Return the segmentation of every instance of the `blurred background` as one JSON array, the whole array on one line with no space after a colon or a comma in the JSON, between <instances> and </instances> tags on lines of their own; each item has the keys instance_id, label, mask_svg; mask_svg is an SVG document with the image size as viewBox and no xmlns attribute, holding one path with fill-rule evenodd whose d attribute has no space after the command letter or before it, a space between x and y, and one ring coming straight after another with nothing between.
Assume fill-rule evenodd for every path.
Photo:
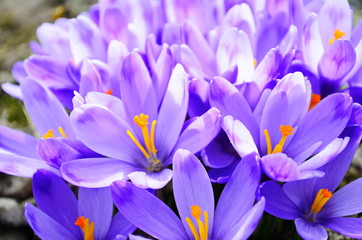
<instances>
[{"instance_id":1,"label":"blurred background","mask_svg":"<svg viewBox=\"0 0 362 240\"><path fill-rule=\"evenodd\" d=\"M87 11L90 6L98 1L94 0L0 0L0 84L7 82L14 82L11 72L12 67L15 62L23 60L32 54L29 48L29 41L36 40L36 29L42 22L53 22L56 17L74 17L83 11ZM38 239L27 225L23 215L23 207L26 202L33 202L31 191L31 179L20 178L3 174L0 173L0 240L11 240ZM28 121L23 109L22 102L7 95L0 88L0 125L3 125L31 133L33 128ZM360 148L355 157L354 162L345 180L347 182L362 176L362 156ZM362 0L349 0L354 10L354 19L355 25L362 15ZM331 234L330 239L348 239L341 236ZM292 238L297 239L294 235Z\"/></svg>"}]
</instances>

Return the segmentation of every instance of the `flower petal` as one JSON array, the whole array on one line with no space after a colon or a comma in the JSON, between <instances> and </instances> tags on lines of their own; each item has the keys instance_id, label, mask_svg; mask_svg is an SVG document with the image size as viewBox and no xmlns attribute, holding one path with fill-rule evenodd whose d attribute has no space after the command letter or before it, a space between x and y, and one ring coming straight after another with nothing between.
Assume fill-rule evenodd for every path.
<instances>
[{"instance_id":1,"label":"flower petal","mask_svg":"<svg viewBox=\"0 0 362 240\"><path fill-rule=\"evenodd\" d=\"M306 155L303 152L317 142L323 143L318 147L319 151L327 145L340 134L345 127L351 114L352 108L352 101L349 95L340 93L336 93L325 98L306 114L299 125L297 131L288 146L283 150L289 157L294 158L296 162L300 162L310 157L313 153Z\"/></svg>"},{"instance_id":2,"label":"flower petal","mask_svg":"<svg viewBox=\"0 0 362 240\"><path fill-rule=\"evenodd\" d=\"M67 181L75 185L84 187L95 188L109 186L113 181L127 179L127 175L131 172L139 170L139 168L126 162L121 161L116 159L108 158L87 158L85 159L81 159L69 161L63 164L61 168L62 176Z\"/></svg>"},{"instance_id":3,"label":"flower petal","mask_svg":"<svg viewBox=\"0 0 362 240\"><path fill-rule=\"evenodd\" d=\"M80 63L84 58L95 58L106 62L106 45L96 24L89 18L85 15L81 15L74 19L71 20L69 26L70 46L73 57L76 64Z\"/></svg>"},{"instance_id":4,"label":"flower petal","mask_svg":"<svg viewBox=\"0 0 362 240\"><path fill-rule=\"evenodd\" d=\"M223 238L244 216L253 206L255 199L256 190L259 184L260 178L260 170L257 163L258 157L255 152L244 157L239 164L228 181L220 197L215 213L215 218L213 236L217 239Z\"/></svg>"},{"instance_id":5,"label":"flower petal","mask_svg":"<svg viewBox=\"0 0 362 240\"><path fill-rule=\"evenodd\" d=\"M266 54L262 61L258 64L252 77L253 82L254 82L258 85L260 90L264 89L267 84L275 78L278 73L279 67L281 63L282 59L282 57L280 51L274 48L273 48Z\"/></svg>"},{"instance_id":6,"label":"flower petal","mask_svg":"<svg viewBox=\"0 0 362 240\"><path fill-rule=\"evenodd\" d=\"M229 142L228 137L225 133L224 131L220 131L219 133L211 143L201 152L201 156L204 163L206 165L212 168L222 168L226 167L236 161L240 160L240 157L233 147Z\"/></svg>"},{"instance_id":7,"label":"flower petal","mask_svg":"<svg viewBox=\"0 0 362 240\"><path fill-rule=\"evenodd\" d=\"M302 73L296 72L296 73L287 75L280 80L270 94L265 104L260 126L260 136L262 140L260 141L261 149L261 154L265 156L267 147L263 131L268 130L271 143L275 144L279 142L281 136L280 129L280 125L288 125L295 127L303 116L307 113L310 102L310 96L311 92L310 83L306 81ZM294 136L294 131L292 136L288 137L283 147L287 148L290 141L290 138Z\"/></svg>"},{"instance_id":8,"label":"flower petal","mask_svg":"<svg viewBox=\"0 0 362 240\"><path fill-rule=\"evenodd\" d=\"M128 220L119 212L113 217L111 225L109 229L108 234L106 239L115 239L117 235L122 234L120 235L127 236L136 230L136 226L135 226Z\"/></svg>"},{"instance_id":9,"label":"flower petal","mask_svg":"<svg viewBox=\"0 0 362 240\"><path fill-rule=\"evenodd\" d=\"M357 149L360 143L362 135L362 129L359 125L355 126L348 127L343 131L340 137L349 137L349 141L347 146L345 148L337 157L327 164L318 169L325 172L324 178L319 179L316 183L317 192L321 188L326 188L333 192L337 187L340 183L344 177L349 167Z\"/></svg>"},{"instance_id":10,"label":"flower petal","mask_svg":"<svg viewBox=\"0 0 362 240\"><path fill-rule=\"evenodd\" d=\"M30 158L24 157L18 155L7 153L0 153L0 172L21 177L27 177L31 178L35 172L39 169L47 169L51 171L55 171L56 172L57 170L53 168L48 165L43 161L39 159Z\"/></svg>"},{"instance_id":11,"label":"flower petal","mask_svg":"<svg viewBox=\"0 0 362 240\"><path fill-rule=\"evenodd\" d=\"M76 132L78 139L82 141L86 146L95 151L106 156L123 160L128 162L133 163L139 159L144 159L142 153L132 141L126 132L132 128L122 119L118 117L108 109L100 105L86 104L81 108L75 109L71 114L70 118L75 132ZM117 132L113 130L117 128Z\"/></svg>"},{"instance_id":12,"label":"flower petal","mask_svg":"<svg viewBox=\"0 0 362 240\"><path fill-rule=\"evenodd\" d=\"M37 208L30 204L26 202L25 208L25 212L24 214L26 219L30 226L37 235L39 237L42 239L46 239L63 240L63 239L76 240L81 237L80 233L75 235L71 232L64 226L53 219Z\"/></svg>"},{"instance_id":13,"label":"flower petal","mask_svg":"<svg viewBox=\"0 0 362 240\"><path fill-rule=\"evenodd\" d=\"M52 56L44 55L33 55L24 61L24 67L27 73L27 75L35 79L40 82L44 85L50 88L74 88L74 84L72 82L68 77L66 70L66 66L63 62Z\"/></svg>"},{"instance_id":14,"label":"flower petal","mask_svg":"<svg viewBox=\"0 0 362 240\"><path fill-rule=\"evenodd\" d=\"M135 53L132 53L125 58L122 66L121 89L121 94L124 105L130 119L133 119L133 117L142 113L148 115L150 120L155 120L157 115L157 110L158 106L156 100L154 88L150 75L144 62L139 54Z\"/></svg>"},{"instance_id":15,"label":"flower petal","mask_svg":"<svg viewBox=\"0 0 362 240\"><path fill-rule=\"evenodd\" d=\"M223 128L227 134L230 141L233 146L238 153L240 157L243 157L248 154L254 152L258 153L259 152L249 131L245 126L245 125L238 120L233 120L235 119L231 116L229 115L223 118Z\"/></svg>"},{"instance_id":16,"label":"flower petal","mask_svg":"<svg viewBox=\"0 0 362 240\"><path fill-rule=\"evenodd\" d=\"M263 157L261 159L262 166L265 173L267 175L273 180L282 182L293 181L299 179L299 175L298 166L295 161L287 156L286 154L282 153L273 153L275 154L270 154Z\"/></svg>"},{"instance_id":17,"label":"flower petal","mask_svg":"<svg viewBox=\"0 0 362 240\"><path fill-rule=\"evenodd\" d=\"M53 173L49 172L45 170L39 170L34 174L33 181L33 192L35 200L39 209L53 219L63 226L75 235L79 234L79 229L74 223L78 217L77 201L72 191L64 181L58 176Z\"/></svg>"},{"instance_id":18,"label":"flower petal","mask_svg":"<svg viewBox=\"0 0 362 240\"><path fill-rule=\"evenodd\" d=\"M341 138L337 138L327 145L325 149L313 156L309 159L298 166L299 171L302 171L308 169L317 169L322 166L324 165L333 159L347 146L349 139L348 137L343 139Z\"/></svg>"},{"instance_id":19,"label":"flower petal","mask_svg":"<svg viewBox=\"0 0 362 240\"><path fill-rule=\"evenodd\" d=\"M332 0L324 3L322 8L320 10L318 19L319 27L322 36L323 44L326 48L330 39L333 38L333 32L338 29L339 30L346 33L345 39L350 39L351 35L352 27L352 10L347 0Z\"/></svg>"},{"instance_id":20,"label":"flower petal","mask_svg":"<svg viewBox=\"0 0 362 240\"><path fill-rule=\"evenodd\" d=\"M171 239L180 240L187 239L187 234L185 231L181 222L168 206L144 189L139 188L129 182L116 181L111 186L113 199L117 207L124 216L137 227L154 237L161 240ZM157 214L155 211L157 208Z\"/></svg>"},{"instance_id":21,"label":"flower petal","mask_svg":"<svg viewBox=\"0 0 362 240\"><path fill-rule=\"evenodd\" d=\"M202 116L194 118L192 122L185 128L181 134L175 147L174 146L174 151L180 148L185 149L193 153L197 153L198 152L209 144L215 137L219 133L221 126L222 119L219 111L215 108L212 108L202 115Z\"/></svg>"},{"instance_id":22,"label":"flower petal","mask_svg":"<svg viewBox=\"0 0 362 240\"><path fill-rule=\"evenodd\" d=\"M354 238L361 239L362 237L362 219L356 218L344 217L341 217L337 218L332 218L322 222L323 226L327 228L329 228L341 234L350 238Z\"/></svg>"},{"instance_id":23,"label":"flower petal","mask_svg":"<svg viewBox=\"0 0 362 240\"><path fill-rule=\"evenodd\" d=\"M38 139L37 139L30 135L20 131L5 127L6 126L0 126L0 148L12 153L31 158L39 158L39 156L36 150L38 142Z\"/></svg>"},{"instance_id":24,"label":"flower petal","mask_svg":"<svg viewBox=\"0 0 362 240\"><path fill-rule=\"evenodd\" d=\"M23 98L20 87L21 86L10 83L3 83L1 86L1 87L5 92L11 96L20 100L23 100Z\"/></svg>"},{"instance_id":25,"label":"flower petal","mask_svg":"<svg viewBox=\"0 0 362 240\"><path fill-rule=\"evenodd\" d=\"M79 216L85 216L85 218L89 218L91 222L94 222L94 239L106 239L111 222L113 213L113 202L109 186L104 188L79 188L78 197L78 210Z\"/></svg>"},{"instance_id":26,"label":"flower petal","mask_svg":"<svg viewBox=\"0 0 362 240\"><path fill-rule=\"evenodd\" d=\"M210 88L210 105L219 109L223 116L232 115L234 118L239 120L245 125L252 135L254 139L254 142L259 143L259 128L251 109L249 105L245 99L237 89L231 83L224 79L220 77L215 77L211 83Z\"/></svg>"},{"instance_id":27,"label":"flower petal","mask_svg":"<svg viewBox=\"0 0 362 240\"><path fill-rule=\"evenodd\" d=\"M190 47L190 48L197 58L201 64L204 73L209 76L213 76L217 74L215 74L215 54L213 50L201 31L199 29L192 21L186 21L183 25L183 36L186 45ZM195 14L198 15L200 14Z\"/></svg>"},{"instance_id":28,"label":"flower petal","mask_svg":"<svg viewBox=\"0 0 362 240\"><path fill-rule=\"evenodd\" d=\"M145 188L158 189L163 188L172 178L173 173L172 170L168 169L163 169L162 171L158 172L153 172L149 173L144 171L134 171L128 174L129 179L137 186L141 188Z\"/></svg>"},{"instance_id":29,"label":"flower petal","mask_svg":"<svg viewBox=\"0 0 362 240\"><path fill-rule=\"evenodd\" d=\"M240 157L239 157L229 165L223 168L213 168L208 171L208 172L211 182L218 183L222 184L227 182L234 171L236 167L240 161Z\"/></svg>"},{"instance_id":30,"label":"flower petal","mask_svg":"<svg viewBox=\"0 0 362 240\"><path fill-rule=\"evenodd\" d=\"M317 20L318 20L318 18L317 14L313 13L311 13L306 21L306 23L304 29L302 41L303 45L303 57L307 65L310 67L314 74L318 73L317 69L319 60L323 54L324 50L322 40L321 38Z\"/></svg>"},{"instance_id":31,"label":"flower petal","mask_svg":"<svg viewBox=\"0 0 362 240\"><path fill-rule=\"evenodd\" d=\"M326 204L323 208L323 211L320 212L320 217L325 217L332 218L337 217L348 216L362 212L362 206L361 202L362 194L362 177L356 180L343 187L335 193L334 193L332 197Z\"/></svg>"},{"instance_id":32,"label":"flower petal","mask_svg":"<svg viewBox=\"0 0 362 240\"><path fill-rule=\"evenodd\" d=\"M30 116L32 121L40 134L44 134L50 129L55 131L58 127L62 127L67 136L71 138L75 138L74 133L70 125L69 117L64 108L54 94L50 92L50 90L46 88L35 80L31 78L26 78L21 84L21 88L23 96L24 103L27 110Z\"/></svg>"},{"instance_id":33,"label":"flower petal","mask_svg":"<svg viewBox=\"0 0 362 240\"><path fill-rule=\"evenodd\" d=\"M238 69L238 75L235 84L239 84L251 81L251 78L254 71L254 59L252 50L250 42L248 37L244 31L233 28L229 28L221 37L217 51L216 55L217 63L217 67L219 75L225 72L230 70L236 65Z\"/></svg>"},{"instance_id":34,"label":"flower petal","mask_svg":"<svg viewBox=\"0 0 362 240\"><path fill-rule=\"evenodd\" d=\"M265 198L262 197L260 201L253 207L249 210L239 222L239 223L232 228L230 232L226 234L226 236L222 239L240 239L238 240L248 239L251 234L253 233L257 226L264 212L265 202Z\"/></svg>"},{"instance_id":35,"label":"flower petal","mask_svg":"<svg viewBox=\"0 0 362 240\"><path fill-rule=\"evenodd\" d=\"M186 217L194 220L190 213L191 211L190 206L196 205L201 208L202 212L207 211L209 218L209 222L208 229L212 230L214 215L214 196L210 180L206 172L199 159L196 158L193 154L186 150L180 149L174 154L173 167L174 172L173 183L174 195L178 211L180 215L183 224L188 233L190 239L194 238L193 237L192 233L186 221Z\"/></svg>"},{"instance_id":36,"label":"flower petal","mask_svg":"<svg viewBox=\"0 0 362 240\"><path fill-rule=\"evenodd\" d=\"M125 110L124 107L123 103L121 99L112 95L107 94L98 92L90 92L85 96L85 100L87 104L92 104L92 103L104 106L105 107L112 111L117 117L122 118L126 118Z\"/></svg>"},{"instance_id":37,"label":"flower petal","mask_svg":"<svg viewBox=\"0 0 362 240\"><path fill-rule=\"evenodd\" d=\"M356 53L354 48L351 42L347 40L336 40L324 53L321 58L319 62L319 69L320 73L324 78L331 79L340 79L346 75L350 71L354 65L356 61Z\"/></svg>"},{"instance_id":38,"label":"flower petal","mask_svg":"<svg viewBox=\"0 0 362 240\"><path fill-rule=\"evenodd\" d=\"M291 201L280 186L276 182L272 181L266 181L262 186L261 190L261 194L265 197L266 201L265 211L275 216L280 218L289 220L293 220L303 215L299 210L297 206Z\"/></svg>"},{"instance_id":39,"label":"flower petal","mask_svg":"<svg viewBox=\"0 0 362 240\"><path fill-rule=\"evenodd\" d=\"M177 65L173 71L165 94L160 108L155 131L155 140L156 148L158 148L157 156L161 159L165 159L169 155L176 143L179 137L186 115L188 103L189 93L188 95L187 81L188 81L186 73L181 65Z\"/></svg>"},{"instance_id":40,"label":"flower petal","mask_svg":"<svg viewBox=\"0 0 362 240\"><path fill-rule=\"evenodd\" d=\"M295 221L296 229L298 233L303 239L308 240L320 239L321 240L326 240L328 239L328 235L326 230L319 224L307 221L301 218L297 218Z\"/></svg>"}]
</instances>

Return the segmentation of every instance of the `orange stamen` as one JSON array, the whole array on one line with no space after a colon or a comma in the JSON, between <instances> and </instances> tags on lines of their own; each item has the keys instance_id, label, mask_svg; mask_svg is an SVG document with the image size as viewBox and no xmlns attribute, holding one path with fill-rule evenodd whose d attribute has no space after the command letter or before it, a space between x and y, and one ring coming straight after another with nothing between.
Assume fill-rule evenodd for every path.
<instances>
[{"instance_id":1,"label":"orange stamen","mask_svg":"<svg viewBox=\"0 0 362 240\"><path fill-rule=\"evenodd\" d=\"M316 196L310 210L311 212L316 213L320 212L323 207L327 202L333 195L328 189L320 189L316 195Z\"/></svg>"}]
</instances>

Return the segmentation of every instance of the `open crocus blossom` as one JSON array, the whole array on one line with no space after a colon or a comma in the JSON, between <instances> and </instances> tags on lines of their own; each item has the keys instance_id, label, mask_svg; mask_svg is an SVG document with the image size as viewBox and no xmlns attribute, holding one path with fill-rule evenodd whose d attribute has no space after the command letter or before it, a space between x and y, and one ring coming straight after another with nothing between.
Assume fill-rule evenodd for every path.
<instances>
[{"instance_id":1,"label":"open crocus blossom","mask_svg":"<svg viewBox=\"0 0 362 240\"><path fill-rule=\"evenodd\" d=\"M60 177L46 170L39 170L34 174L33 181L33 191L36 203L38 208L29 203L25 204L25 216L29 224L34 231L41 239L48 240L60 240L64 239L71 240L103 240L124 239L135 230L135 227L118 212L113 218L113 204L111 194L109 187L105 188L93 189L79 188L78 201L75 197L72 191Z\"/></svg>"},{"instance_id":2,"label":"open crocus blossom","mask_svg":"<svg viewBox=\"0 0 362 240\"><path fill-rule=\"evenodd\" d=\"M171 164L174 152L179 148L184 148L196 153L206 146L215 136L219 132L221 125L221 117L218 109L212 108L200 117L191 118L185 123L188 100L187 76L181 65L176 65L170 78L159 79L158 85L151 78L143 60L138 53L132 53L125 59L122 71L121 86L122 100L106 94L88 94L83 105L77 96L74 101L78 106L71 114L72 125L79 139L92 150L110 158L96 159L89 158L70 161L62 165L61 170L64 178L72 184L85 187L98 187L109 186L114 180L129 179L138 186L153 189L162 188L172 177L172 170L165 168Z\"/></svg>"},{"instance_id":3,"label":"open crocus blossom","mask_svg":"<svg viewBox=\"0 0 362 240\"><path fill-rule=\"evenodd\" d=\"M113 183L111 186L113 198L118 209L134 224L139 228L154 237L161 240L166 239L188 239L192 240L223 239L247 239L255 229L263 212L265 202L262 198L258 203L254 205L256 188L258 187L260 179L260 171L257 163L258 161L256 154L251 154L245 157L239 165L222 192L215 211L214 210L214 196L211 184L208 176L204 168L200 162L193 154L186 150L179 149L174 156L174 171L173 186L175 199L177 207L181 220L160 200L146 190L138 188L130 182L118 181Z\"/></svg>"},{"instance_id":4,"label":"open crocus blossom","mask_svg":"<svg viewBox=\"0 0 362 240\"><path fill-rule=\"evenodd\" d=\"M241 93L229 82L221 78L215 78L211 84L211 105L217 107L225 117L223 123L223 127L235 149L241 157L251 152L258 152L261 157L262 166L265 173L274 180L283 182L323 176L323 172L316 170L335 157L347 144L349 138L337 138L348 124L352 110L352 101L350 95L339 93L331 95L317 103L312 101L310 84L300 72L286 75L273 89L265 91L253 113Z\"/></svg>"},{"instance_id":5,"label":"open crocus blossom","mask_svg":"<svg viewBox=\"0 0 362 240\"><path fill-rule=\"evenodd\" d=\"M361 197L362 199L362 177L336 191L335 190L345 174L349 166L356 149L360 142L362 134L360 126L348 127L343 134L350 137L350 141L344 150L332 161L320 168L325 172L325 177L285 183L282 187L276 182L271 181L265 182L261 189L261 193L266 199L266 206L265 210L271 214L283 219L294 220L299 235L304 239L327 239L328 235L324 227L329 228L348 237L362 239L362 219L358 218L343 217L356 214L362 212Z\"/></svg>"}]
</instances>

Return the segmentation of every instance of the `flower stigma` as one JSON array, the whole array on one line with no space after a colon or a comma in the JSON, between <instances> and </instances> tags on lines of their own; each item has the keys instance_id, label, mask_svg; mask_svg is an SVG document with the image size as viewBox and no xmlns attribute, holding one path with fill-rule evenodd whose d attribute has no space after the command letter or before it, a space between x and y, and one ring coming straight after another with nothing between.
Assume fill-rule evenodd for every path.
<instances>
[{"instance_id":1,"label":"flower stigma","mask_svg":"<svg viewBox=\"0 0 362 240\"><path fill-rule=\"evenodd\" d=\"M86 218L83 216L79 217L78 217L74 224L79 227L80 227L84 234L84 240L94 240L94 222L90 222L89 218Z\"/></svg>"},{"instance_id":2,"label":"flower stigma","mask_svg":"<svg viewBox=\"0 0 362 240\"><path fill-rule=\"evenodd\" d=\"M195 219L198 227L198 231L192 220L188 217L185 218L186 221L193 235L195 240L207 240L208 238L208 214L205 210L203 213L204 218L203 219L204 221L201 220L202 211L200 207L197 205L193 205L190 207L191 213L191 214Z\"/></svg>"},{"instance_id":3,"label":"flower stigma","mask_svg":"<svg viewBox=\"0 0 362 240\"><path fill-rule=\"evenodd\" d=\"M310 210L311 212L316 213L320 212L323 207L327 202L333 195L328 189L320 189L316 195L316 196Z\"/></svg>"},{"instance_id":4,"label":"flower stigma","mask_svg":"<svg viewBox=\"0 0 362 240\"><path fill-rule=\"evenodd\" d=\"M104 93L109 95L113 95L113 91L114 90L110 89L104 92Z\"/></svg>"},{"instance_id":5,"label":"flower stigma","mask_svg":"<svg viewBox=\"0 0 362 240\"><path fill-rule=\"evenodd\" d=\"M134 143L140 150L148 161L149 166L148 164L147 170L151 172L158 172L162 170L163 169L163 165L161 161L157 158L157 150L155 146L155 132L156 120L153 120L151 124L151 129L149 133L148 127L147 127L149 123L148 120L149 116L145 114L141 113L140 115L136 115L133 120L141 129L145 147L141 144L130 130L126 130L128 135Z\"/></svg>"},{"instance_id":6,"label":"flower stigma","mask_svg":"<svg viewBox=\"0 0 362 240\"><path fill-rule=\"evenodd\" d=\"M327 44L331 45L335 42L333 41L340 39L344 36L345 36L346 33L339 30L340 29L335 29L337 30L334 30L334 37L329 39L329 43Z\"/></svg>"},{"instance_id":7,"label":"flower stigma","mask_svg":"<svg viewBox=\"0 0 362 240\"><path fill-rule=\"evenodd\" d=\"M309 111L317 105L321 100L321 95L317 94L313 94L312 92L311 97L310 105L308 111Z\"/></svg>"},{"instance_id":8,"label":"flower stigma","mask_svg":"<svg viewBox=\"0 0 362 240\"><path fill-rule=\"evenodd\" d=\"M267 154L278 153L282 152L283 148L284 145L288 136L292 135L292 133L294 129L289 125L281 125L280 127L280 131L282 135L282 136L279 142L272 151L272 145L269 133L267 129L264 130L264 133L267 145Z\"/></svg>"},{"instance_id":9,"label":"flower stigma","mask_svg":"<svg viewBox=\"0 0 362 240\"><path fill-rule=\"evenodd\" d=\"M50 129L43 135L43 139L51 138L55 138L55 135L53 130L51 129ZM58 127L58 130L62 137L66 138L68 136L65 133L64 129L62 127Z\"/></svg>"}]
</instances>

